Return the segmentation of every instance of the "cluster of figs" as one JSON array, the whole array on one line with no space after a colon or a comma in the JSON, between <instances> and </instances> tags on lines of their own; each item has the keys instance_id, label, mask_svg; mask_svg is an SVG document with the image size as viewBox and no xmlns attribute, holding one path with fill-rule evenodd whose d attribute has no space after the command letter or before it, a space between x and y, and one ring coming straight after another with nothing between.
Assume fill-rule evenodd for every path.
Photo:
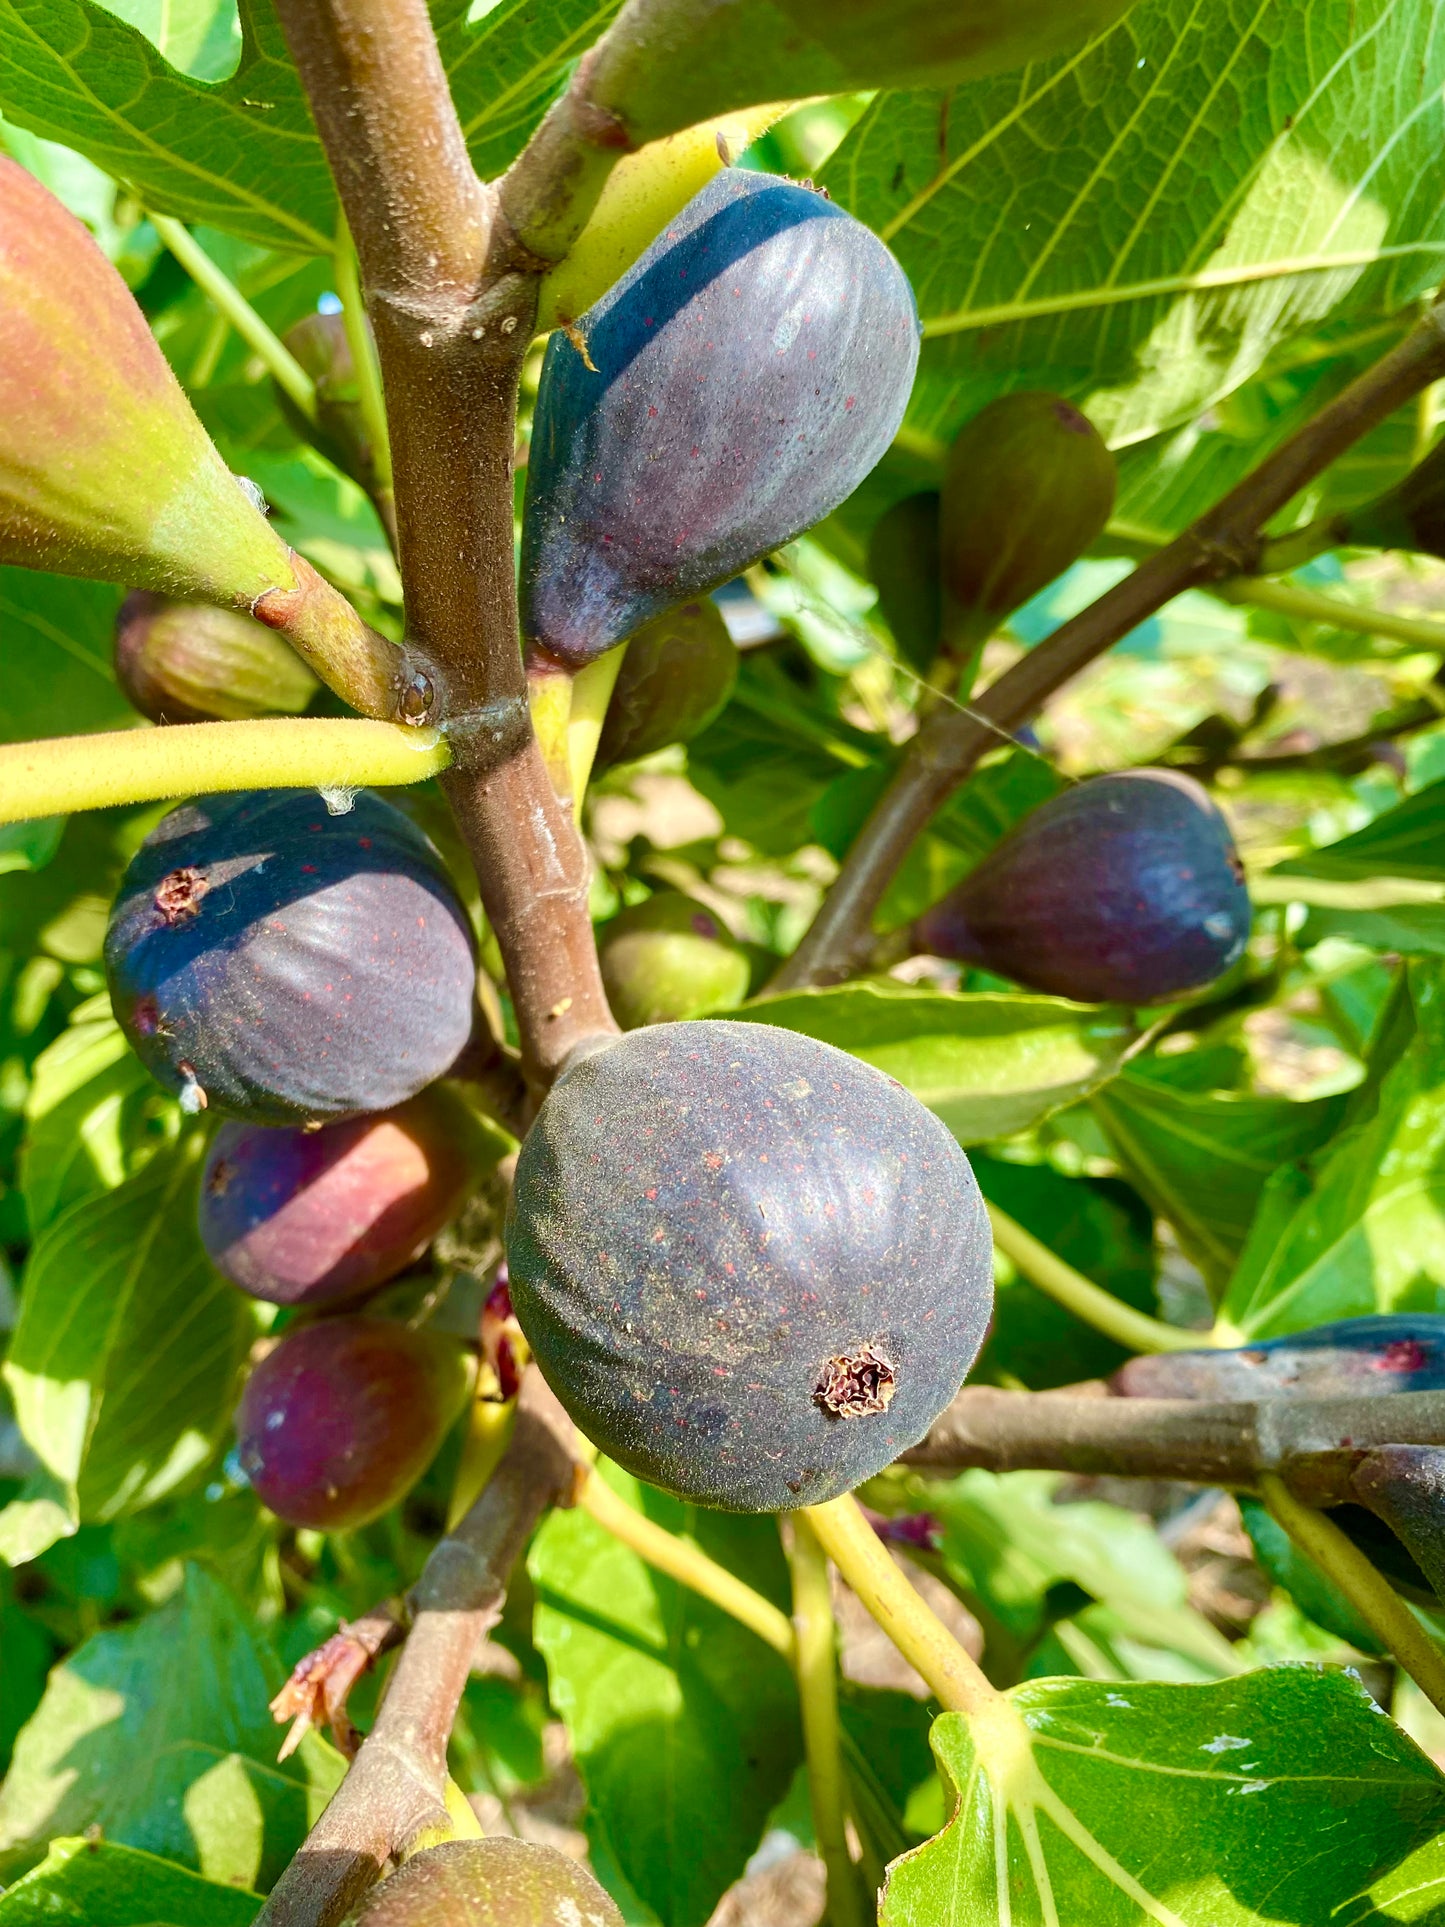
<instances>
[{"instance_id":1,"label":"cluster of figs","mask_svg":"<svg viewBox=\"0 0 1445 1927\"><path fill-rule=\"evenodd\" d=\"M603 970L624 1033L580 1048L543 1101L517 1156L506 1236L509 1302L531 1354L588 1437L646 1480L714 1507L768 1512L821 1502L854 1488L916 1442L956 1392L981 1346L993 1302L989 1221L967 1160L946 1128L897 1083L842 1051L775 1025L729 1016L758 984L757 961L701 903L662 892L602 930ZM466 1399L469 1361L457 1341L367 1306L422 1258L499 1154L465 1074L480 1035L475 924L446 862L411 813L376 795L276 789L199 797L166 814L130 862L110 916L104 956L115 1013L142 1062L188 1111L217 1117L197 1207L202 1240L221 1273L278 1314L236 1414L241 1463L265 1504L295 1525L345 1529L380 1515L416 1482ZM595 307L548 343L535 414L521 550L522 640L534 675L574 672L628 641L599 754L619 763L688 737L727 702L738 660L710 591L829 514L876 465L899 428L915 374L920 330L910 285L880 239L810 187L732 168L719 173ZM303 710L316 690L304 657L318 636L359 639L219 460L120 281L79 225L27 175L0 159L0 558L131 583L117 630L117 675L139 709L159 723ZM1051 993L1133 1004L1176 998L1216 978L1244 949L1249 905L1226 824L1199 786L1172 772L1139 770L1074 785L1030 815L916 927L917 946ZM987 635L1094 540L1113 503L1113 464L1088 420L1058 398L1023 393L994 402L956 440L941 490L896 504L875 531L874 571L902 659L966 685ZM317 435L390 513L362 427L339 321L316 315L292 339L317 381ZM67 371L96 371L82 408Z\"/></svg>"}]
</instances>

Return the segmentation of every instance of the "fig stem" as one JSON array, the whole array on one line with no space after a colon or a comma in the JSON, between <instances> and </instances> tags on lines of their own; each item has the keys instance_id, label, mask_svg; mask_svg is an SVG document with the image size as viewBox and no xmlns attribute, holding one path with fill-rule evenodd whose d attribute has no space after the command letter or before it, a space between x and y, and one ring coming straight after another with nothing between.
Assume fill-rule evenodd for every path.
<instances>
[{"instance_id":1,"label":"fig stem","mask_svg":"<svg viewBox=\"0 0 1445 1927\"><path fill-rule=\"evenodd\" d=\"M149 212L147 218L170 253L263 363L270 374L307 420L316 421L315 385L292 354L237 287L178 219Z\"/></svg>"},{"instance_id":2,"label":"fig stem","mask_svg":"<svg viewBox=\"0 0 1445 1927\"><path fill-rule=\"evenodd\" d=\"M357 386L358 401L370 447L374 484L377 492L392 501L393 471L381 373L374 339L368 324L357 256L344 213L339 215L333 261L333 273Z\"/></svg>"},{"instance_id":3,"label":"fig stem","mask_svg":"<svg viewBox=\"0 0 1445 1927\"><path fill-rule=\"evenodd\" d=\"M1298 620L1400 641L1434 653L1445 653L1445 624L1345 602L1340 597L1252 574L1213 586L1209 592L1217 599L1232 604L1254 607Z\"/></svg>"},{"instance_id":4,"label":"fig stem","mask_svg":"<svg viewBox=\"0 0 1445 1927\"><path fill-rule=\"evenodd\" d=\"M566 753L574 811L579 818L607 711L629 645L625 641L573 676L571 703L566 729Z\"/></svg>"},{"instance_id":5,"label":"fig stem","mask_svg":"<svg viewBox=\"0 0 1445 1927\"><path fill-rule=\"evenodd\" d=\"M1300 1551L1325 1572L1439 1712L1445 1713L1445 1654L1410 1608L1368 1559L1326 1514L1300 1500L1277 1473L1267 1472L1260 1476L1259 1489L1267 1509Z\"/></svg>"},{"instance_id":6,"label":"fig stem","mask_svg":"<svg viewBox=\"0 0 1445 1927\"><path fill-rule=\"evenodd\" d=\"M845 1794L837 1687L837 1636L826 1553L805 1516L796 1513L792 1520L792 1544L789 1550L796 1649L796 1666L814 1829L827 1880L826 1918L831 1927L863 1927L866 1918L859 1876L847 1848Z\"/></svg>"},{"instance_id":7,"label":"fig stem","mask_svg":"<svg viewBox=\"0 0 1445 1927\"><path fill-rule=\"evenodd\" d=\"M205 793L262 788L352 788L418 783L446 768L451 756L439 733L364 719L290 717L174 725L0 745L0 822Z\"/></svg>"},{"instance_id":8,"label":"fig stem","mask_svg":"<svg viewBox=\"0 0 1445 1927\"><path fill-rule=\"evenodd\" d=\"M998 741L1028 720L1057 689L1177 595L1259 571L1264 524L1353 444L1445 373L1445 305L1436 304L1391 351L1347 387L1183 532L1000 675L967 711L942 706L922 722L892 780L854 842L812 925L768 988L779 990L843 981L866 961L873 915L916 838Z\"/></svg>"},{"instance_id":9,"label":"fig stem","mask_svg":"<svg viewBox=\"0 0 1445 1927\"><path fill-rule=\"evenodd\" d=\"M986 1200L996 1246L1027 1280L1088 1325L1135 1353L1197 1350L1211 1343L1210 1334L1173 1327L1120 1301L1065 1262L999 1208Z\"/></svg>"},{"instance_id":10,"label":"fig stem","mask_svg":"<svg viewBox=\"0 0 1445 1927\"><path fill-rule=\"evenodd\" d=\"M696 1547L645 1517L612 1490L594 1469L582 1483L577 1502L599 1525L653 1567L709 1600L743 1624L792 1665L797 1662L794 1626L779 1608Z\"/></svg>"},{"instance_id":11,"label":"fig stem","mask_svg":"<svg viewBox=\"0 0 1445 1927\"><path fill-rule=\"evenodd\" d=\"M884 1632L925 1681L946 1710L972 1716L985 1713L1004 1701L980 1668L929 1607L894 1562L851 1493L803 1511L802 1515L843 1577Z\"/></svg>"},{"instance_id":12,"label":"fig stem","mask_svg":"<svg viewBox=\"0 0 1445 1927\"><path fill-rule=\"evenodd\" d=\"M467 1429L448 1507L446 1525L449 1532L471 1508L493 1475L511 1439L516 1417L515 1399L505 1403L484 1395L480 1388L474 1391L468 1417Z\"/></svg>"}]
</instances>

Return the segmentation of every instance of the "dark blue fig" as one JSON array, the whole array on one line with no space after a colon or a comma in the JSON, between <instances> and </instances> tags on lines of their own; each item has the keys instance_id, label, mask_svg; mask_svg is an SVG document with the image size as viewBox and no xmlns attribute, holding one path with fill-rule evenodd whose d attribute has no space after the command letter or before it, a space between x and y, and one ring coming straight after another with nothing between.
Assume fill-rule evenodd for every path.
<instances>
[{"instance_id":1,"label":"dark blue fig","mask_svg":"<svg viewBox=\"0 0 1445 1927\"><path fill-rule=\"evenodd\" d=\"M911 289L897 262L877 236L822 196L778 178L740 169L719 172L581 322L549 340L534 421L522 542L522 624L527 640L572 666L588 663L680 599L715 586L817 522L849 495L880 459L902 420L918 356L919 324Z\"/></svg>"},{"instance_id":2,"label":"dark blue fig","mask_svg":"<svg viewBox=\"0 0 1445 1927\"><path fill-rule=\"evenodd\" d=\"M1275 1397L1335 1398L1445 1389L1445 1315L1414 1313L1372 1315L1327 1323L1305 1331L1242 1348L1173 1352L1131 1359L1110 1381L1115 1392L1126 1396L1246 1402Z\"/></svg>"},{"instance_id":3,"label":"dark blue fig","mask_svg":"<svg viewBox=\"0 0 1445 1927\"><path fill-rule=\"evenodd\" d=\"M1047 801L1014 828L954 890L920 919L915 932L922 951L976 964L1031 988L1085 1002L1147 1004L1179 996L1213 981L1243 954L1250 927L1250 904L1242 866L1224 818L1198 783L1174 771L1139 769L1090 779Z\"/></svg>"},{"instance_id":4,"label":"dark blue fig","mask_svg":"<svg viewBox=\"0 0 1445 1927\"><path fill-rule=\"evenodd\" d=\"M401 812L372 792L360 792L347 814L332 815L315 791L270 790L202 798L170 812L146 840L123 876L105 940L106 967L116 1017L148 1070L192 1109L212 1106L253 1123L284 1124L391 1109L449 1070L471 1034L476 952L468 918L436 849Z\"/></svg>"},{"instance_id":5,"label":"dark blue fig","mask_svg":"<svg viewBox=\"0 0 1445 1927\"><path fill-rule=\"evenodd\" d=\"M201 1184L198 1217L202 1240L213 1263L230 1281L259 1299L283 1305L316 1307L350 1300L374 1291L417 1258L460 1207L484 1163L481 1137L464 1102L440 1084L386 1114L343 1120L319 1128L266 1126L227 1120L211 1145Z\"/></svg>"},{"instance_id":6,"label":"dark blue fig","mask_svg":"<svg viewBox=\"0 0 1445 1927\"><path fill-rule=\"evenodd\" d=\"M714 719L729 700L737 679L739 654L719 607L708 597L665 612L630 638L601 730L596 757L596 768L638 759L669 745L690 740Z\"/></svg>"},{"instance_id":7,"label":"dark blue fig","mask_svg":"<svg viewBox=\"0 0 1445 1927\"><path fill-rule=\"evenodd\" d=\"M588 1438L645 1480L711 1506L758 1513L818 1503L854 1488L919 1439L956 1392L980 1347L992 1306L992 1247L987 1215L967 1160L943 1125L896 1082L831 1046L776 1027L720 1020L667 1024L635 1032L572 1065L548 1095L519 1156L507 1241L512 1299L524 1333L548 1380Z\"/></svg>"},{"instance_id":8,"label":"dark blue fig","mask_svg":"<svg viewBox=\"0 0 1445 1927\"><path fill-rule=\"evenodd\" d=\"M463 1401L467 1375L460 1346L443 1336L374 1317L341 1316L291 1328L251 1371L236 1414L240 1464L261 1501L287 1523L329 1531L354 1527L380 1515L403 1497L429 1464Z\"/></svg>"}]
</instances>

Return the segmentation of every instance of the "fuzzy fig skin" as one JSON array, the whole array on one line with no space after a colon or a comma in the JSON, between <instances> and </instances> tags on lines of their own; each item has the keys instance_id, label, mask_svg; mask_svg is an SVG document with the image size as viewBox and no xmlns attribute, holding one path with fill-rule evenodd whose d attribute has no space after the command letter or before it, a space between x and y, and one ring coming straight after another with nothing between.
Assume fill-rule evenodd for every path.
<instances>
[{"instance_id":1,"label":"fuzzy fig skin","mask_svg":"<svg viewBox=\"0 0 1445 1927\"><path fill-rule=\"evenodd\" d=\"M662 892L623 911L598 933L599 959L609 1007L624 1031L737 1007L747 995L751 971L747 953L706 906L677 892Z\"/></svg>"},{"instance_id":2,"label":"fuzzy fig skin","mask_svg":"<svg viewBox=\"0 0 1445 1927\"><path fill-rule=\"evenodd\" d=\"M317 1308L356 1299L377 1289L417 1259L461 1206L481 1166L466 1105L442 1087L433 1087L391 1112L310 1129L224 1122L213 1141L201 1181L198 1216L201 1238L216 1269L251 1296L280 1305Z\"/></svg>"},{"instance_id":3,"label":"fuzzy fig skin","mask_svg":"<svg viewBox=\"0 0 1445 1927\"><path fill-rule=\"evenodd\" d=\"M575 668L591 661L684 597L716 586L817 522L845 499L879 461L903 418L919 353L919 323L911 289L895 258L868 229L818 194L773 176L724 168L577 325L588 359L563 329L548 344L533 428L521 557L522 627L528 642Z\"/></svg>"},{"instance_id":4,"label":"fuzzy fig skin","mask_svg":"<svg viewBox=\"0 0 1445 1927\"><path fill-rule=\"evenodd\" d=\"M548 1381L589 1438L638 1476L690 1499L732 1511L768 1512L822 1502L854 1488L915 1442L954 1395L980 1347L993 1303L990 1224L968 1161L944 1127L894 1081L833 1047L779 1028L719 1020L670 1024L634 1032L571 1065L546 1098L519 1157L508 1234L511 1295L521 1326Z\"/></svg>"},{"instance_id":5,"label":"fuzzy fig skin","mask_svg":"<svg viewBox=\"0 0 1445 1927\"><path fill-rule=\"evenodd\" d=\"M630 638L602 728L596 758L596 768L635 760L671 744L690 740L707 726L729 701L738 676L739 652L716 605L706 597L670 610L646 625Z\"/></svg>"},{"instance_id":6,"label":"fuzzy fig skin","mask_svg":"<svg viewBox=\"0 0 1445 1927\"><path fill-rule=\"evenodd\" d=\"M1326 1399L1445 1389L1445 1314L1412 1313L1371 1315L1327 1323L1302 1332L1241 1348L1175 1352L1132 1358L1113 1376L1110 1389L1121 1396L1243 1401L1280 1397Z\"/></svg>"},{"instance_id":7,"label":"fuzzy fig skin","mask_svg":"<svg viewBox=\"0 0 1445 1927\"><path fill-rule=\"evenodd\" d=\"M414 1096L450 1068L470 1036L474 1012L475 952L471 926L439 854L407 817L371 791L358 792L348 814L332 816L315 792L274 790L201 798L169 813L146 840L125 873L110 919L104 955L115 1014L148 1071L194 1110L207 1106L256 1124L285 1124L386 1110Z\"/></svg>"},{"instance_id":8,"label":"fuzzy fig skin","mask_svg":"<svg viewBox=\"0 0 1445 1927\"><path fill-rule=\"evenodd\" d=\"M274 714L300 715L317 693L318 681L294 650L271 629L240 612L198 604L174 602L146 591L134 591L123 601L116 623L115 664L117 681L132 706L157 724L243 719Z\"/></svg>"},{"instance_id":9,"label":"fuzzy fig skin","mask_svg":"<svg viewBox=\"0 0 1445 1927\"><path fill-rule=\"evenodd\" d=\"M357 1917L356 1927L624 1927L620 1909L586 1867L553 1847L502 1836L477 1840L453 1840L415 1855L371 1892Z\"/></svg>"},{"instance_id":10,"label":"fuzzy fig skin","mask_svg":"<svg viewBox=\"0 0 1445 1927\"><path fill-rule=\"evenodd\" d=\"M461 1352L453 1341L379 1318L339 1316L291 1328L252 1370L235 1416L241 1466L261 1502L289 1524L329 1531L349 1529L379 1516L404 1496L430 1462L461 1405L467 1381Z\"/></svg>"},{"instance_id":11,"label":"fuzzy fig skin","mask_svg":"<svg viewBox=\"0 0 1445 1927\"><path fill-rule=\"evenodd\" d=\"M1139 769L1088 779L1040 806L1010 832L954 890L921 918L914 933L923 952L977 964L1033 989L1087 1002L1144 1005L1173 998L1212 982L1242 955L1250 930L1250 903L1241 864L1226 822L1199 783L1174 771Z\"/></svg>"}]
</instances>

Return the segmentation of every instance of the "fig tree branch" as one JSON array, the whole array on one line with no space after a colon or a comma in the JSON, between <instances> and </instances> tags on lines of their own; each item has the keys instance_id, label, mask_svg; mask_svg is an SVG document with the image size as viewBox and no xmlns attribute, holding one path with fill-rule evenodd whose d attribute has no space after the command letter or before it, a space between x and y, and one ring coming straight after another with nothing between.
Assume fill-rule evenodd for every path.
<instances>
[{"instance_id":1,"label":"fig tree branch","mask_svg":"<svg viewBox=\"0 0 1445 1927\"><path fill-rule=\"evenodd\" d=\"M411 1596L412 1624L372 1729L338 1791L269 1896L255 1927L334 1927L378 1878L389 1857L429 1829L446 1827L447 1741L478 1643L498 1618L509 1575L542 1511L571 1495L574 1472L570 1426L534 1368L523 1383L514 1438L489 1484L457 1527L437 1543Z\"/></svg>"},{"instance_id":2,"label":"fig tree branch","mask_svg":"<svg viewBox=\"0 0 1445 1927\"><path fill-rule=\"evenodd\" d=\"M423 0L281 0L278 11L321 133L357 251L380 359L389 428L407 635L400 699L402 716L443 728L454 758L445 786L477 870L483 902L506 963L529 1079L543 1088L580 1037L614 1029L601 986L588 911L588 862L569 813L553 793L532 732L518 640L513 564L513 458L517 377L531 334L543 261L519 247L500 211L497 191L475 178Z\"/></svg>"},{"instance_id":3,"label":"fig tree branch","mask_svg":"<svg viewBox=\"0 0 1445 1927\"><path fill-rule=\"evenodd\" d=\"M862 829L807 934L770 986L777 990L841 981L859 967L869 947L871 918L913 841L989 750L1034 714L1054 691L1182 591L1249 574L1257 568L1264 524L1355 442L1445 372L1445 306L1437 305L1392 349L1177 538L1029 652L980 696L969 713L941 706L920 726L893 780Z\"/></svg>"}]
</instances>

